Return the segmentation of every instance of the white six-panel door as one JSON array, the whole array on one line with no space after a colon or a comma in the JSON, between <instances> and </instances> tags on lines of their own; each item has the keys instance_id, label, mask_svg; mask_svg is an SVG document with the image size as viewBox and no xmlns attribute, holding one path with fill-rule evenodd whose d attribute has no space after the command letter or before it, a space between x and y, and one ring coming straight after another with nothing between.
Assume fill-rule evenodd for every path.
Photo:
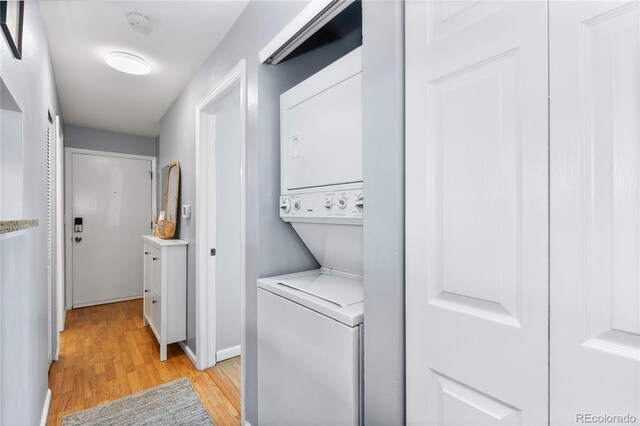
<instances>
[{"instance_id":1,"label":"white six-panel door","mask_svg":"<svg viewBox=\"0 0 640 426\"><path fill-rule=\"evenodd\" d=\"M407 422L414 425L546 424L548 420L548 211L547 3L543 2L492 2L488 1L428 2L408 2L406 8L406 141L407 383Z\"/></svg>"},{"instance_id":2,"label":"white six-panel door","mask_svg":"<svg viewBox=\"0 0 640 426\"><path fill-rule=\"evenodd\" d=\"M640 59L639 4L638 0L629 2L550 2L551 190L551 294L550 347L551 425L580 424L580 415L636 416L636 424L640 424L640 144L639 136L640 116Z\"/></svg>"},{"instance_id":3,"label":"white six-panel door","mask_svg":"<svg viewBox=\"0 0 640 426\"><path fill-rule=\"evenodd\" d=\"M640 422L640 9L638 1L567 2L551 0L547 17L547 2L411 2L406 5L407 95L407 417L409 424L543 424L560 425L596 422Z\"/></svg>"}]
</instances>

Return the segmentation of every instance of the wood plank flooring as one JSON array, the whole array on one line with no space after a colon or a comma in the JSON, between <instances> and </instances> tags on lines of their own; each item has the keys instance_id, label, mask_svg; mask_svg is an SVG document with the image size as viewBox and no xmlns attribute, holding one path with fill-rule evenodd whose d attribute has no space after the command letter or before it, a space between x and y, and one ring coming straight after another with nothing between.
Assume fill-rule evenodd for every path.
<instances>
[{"instance_id":1,"label":"wood plank flooring","mask_svg":"<svg viewBox=\"0 0 640 426\"><path fill-rule=\"evenodd\" d=\"M241 370L240 357L235 357L216 364L216 366L206 370L211 378L229 400L239 413L240 411L241 391L239 378Z\"/></svg>"},{"instance_id":2,"label":"wood plank flooring","mask_svg":"<svg viewBox=\"0 0 640 426\"><path fill-rule=\"evenodd\" d=\"M196 369L177 344L169 345L167 362L159 362L159 345L150 329L142 324L142 299L117 303L70 310L67 314L65 328L60 337L61 347L60 360L52 364L49 376L49 386L52 392L52 397L47 425L59 425L63 416L141 391L183 377L189 378L201 400L217 426L240 425L240 361L238 357L217 364L214 368L202 372Z\"/></svg>"}]
</instances>

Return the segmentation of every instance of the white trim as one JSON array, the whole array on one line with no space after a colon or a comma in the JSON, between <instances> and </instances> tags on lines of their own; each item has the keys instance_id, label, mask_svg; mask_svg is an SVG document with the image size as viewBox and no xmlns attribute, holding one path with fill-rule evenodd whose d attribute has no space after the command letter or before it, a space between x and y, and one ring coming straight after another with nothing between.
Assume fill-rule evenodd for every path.
<instances>
[{"instance_id":1,"label":"white trim","mask_svg":"<svg viewBox=\"0 0 640 426\"><path fill-rule=\"evenodd\" d=\"M95 303L95 302L73 305L73 309L86 307L103 305L107 304L116 303L133 300L142 299L143 299L143 295L139 295L135 296L120 298L111 299Z\"/></svg>"},{"instance_id":2,"label":"white trim","mask_svg":"<svg viewBox=\"0 0 640 426\"><path fill-rule=\"evenodd\" d=\"M220 362L237 356L241 355L241 345L236 345L238 346L231 347L217 351L216 354L216 362Z\"/></svg>"},{"instance_id":3,"label":"white trim","mask_svg":"<svg viewBox=\"0 0 640 426\"><path fill-rule=\"evenodd\" d=\"M65 168L64 172L65 194L64 200L65 222L65 270L70 272L65 274L65 287L66 309L73 309L73 290L72 274L73 259L71 233L72 227L71 223L72 219L73 202L72 197L73 191L72 172L72 159L74 154L97 155L97 156L123 158L145 160L151 161L151 172L153 173L154 179L151 186L152 203L150 222L156 217L156 195L157 185L155 181L156 165L157 157L104 151L82 149L76 148L64 148L64 160ZM140 298L140 296L110 301L95 304L85 304L74 307L79 307L103 304Z\"/></svg>"},{"instance_id":4,"label":"white trim","mask_svg":"<svg viewBox=\"0 0 640 426\"><path fill-rule=\"evenodd\" d=\"M244 424L246 425L244 426L252 426L249 422L245 420Z\"/></svg>"},{"instance_id":5,"label":"white trim","mask_svg":"<svg viewBox=\"0 0 640 426\"><path fill-rule=\"evenodd\" d=\"M211 156L211 150L206 142L206 138L201 131L201 126L209 126L213 123L201 121L204 109L218 98L223 96L236 87L240 87L241 123L242 134L241 141L241 204L240 208L241 224L241 333L241 346L244 347L244 296L245 274L245 202L246 170L245 140L246 106L246 79L245 62L243 59L230 71L228 75L207 93L195 107L196 125L196 211L196 246L199 250L196 254L196 339L197 343L196 360L196 367L201 370L214 366L216 361L215 344L216 335L215 316L215 285L210 289L208 284L209 280L214 271L214 264L211 260L209 253L209 240L213 227L209 225L210 208L208 207L211 183L209 179L208 166Z\"/></svg>"},{"instance_id":6,"label":"white trim","mask_svg":"<svg viewBox=\"0 0 640 426\"><path fill-rule=\"evenodd\" d=\"M51 114L52 109L49 107L48 114L47 143L46 146L46 189L47 211L45 230L46 234L47 259L46 263L47 267L47 321L48 361L50 365L54 359L54 343L58 342L57 332L54 337L53 328L54 321L56 321L56 330L57 328L57 322L54 317L53 302L53 292L54 278L52 273L53 269L53 241L54 237L53 233L54 227L53 217L54 193L55 189L54 182L54 155L55 141L54 136L55 126L53 118Z\"/></svg>"},{"instance_id":7,"label":"white trim","mask_svg":"<svg viewBox=\"0 0 640 426\"><path fill-rule=\"evenodd\" d=\"M42 426L46 426L48 417L51 399L52 394L50 389L47 389L47 392L45 400L41 417L40 425Z\"/></svg>"},{"instance_id":8,"label":"white trim","mask_svg":"<svg viewBox=\"0 0 640 426\"><path fill-rule=\"evenodd\" d=\"M55 123L56 169L55 183L56 199L56 275L55 279L56 285L57 319L57 328L58 334L64 330L66 313L64 297L64 288L65 266L64 257L65 253L64 246L64 183L64 138L60 116L56 116ZM59 334L57 338L58 354L60 345Z\"/></svg>"},{"instance_id":9,"label":"white trim","mask_svg":"<svg viewBox=\"0 0 640 426\"><path fill-rule=\"evenodd\" d=\"M334 17L351 4L355 0L313 0L272 39L265 47L260 50L259 55L260 64L266 62L276 65L290 53L321 28Z\"/></svg>"},{"instance_id":10,"label":"white trim","mask_svg":"<svg viewBox=\"0 0 640 426\"><path fill-rule=\"evenodd\" d=\"M73 153L102 156L105 157L109 157L124 158L146 160L156 160L156 157L152 156L132 154L123 153L106 151L92 150L76 148L68 147L64 149L66 154Z\"/></svg>"},{"instance_id":11,"label":"white trim","mask_svg":"<svg viewBox=\"0 0 640 426\"><path fill-rule=\"evenodd\" d=\"M188 358L197 369L197 363L195 354L194 354L184 341L179 341L179 345Z\"/></svg>"}]
</instances>

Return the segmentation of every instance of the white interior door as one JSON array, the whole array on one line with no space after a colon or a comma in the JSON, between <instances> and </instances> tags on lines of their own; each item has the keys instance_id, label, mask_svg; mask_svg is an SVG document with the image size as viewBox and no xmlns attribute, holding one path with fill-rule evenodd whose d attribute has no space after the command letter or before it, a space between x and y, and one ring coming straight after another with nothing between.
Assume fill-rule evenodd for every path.
<instances>
[{"instance_id":1,"label":"white interior door","mask_svg":"<svg viewBox=\"0 0 640 426\"><path fill-rule=\"evenodd\" d=\"M211 165L209 169L211 185L215 190L210 195L210 220L213 224L210 247L216 248L214 280L216 302L215 307L215 341L216 363L240 355L241 349L241 303L242 263L241 204L242 191L241 186L241 148L243 132L241 94L241 88L239 84L232 88L228 94L216 100L211 109L212 130Z\"/></svg>"},{"instance_id":2,"label":"white interior door","mask_svg":"<svg viewBox=\"0 0 640 426\"><path fill-rule=\"evenodd\" d=\"M72 294L74 307L84 306L142 297L143 287L143 263L140 255L142 242L141 236L151 232L152 212L152 160L132 158L72 152L72 212L71 219L72 239ZM75 232L75 218L82 218L82 232Z\"/></svg>"},{"instance_id":3,"label":"white interior door","mask_svg":"<svg viewBox=\"0 0 640 426\"><path fill-rule=\"evenodd\" d=\"M548 109L547 2L435 1L431 2L406 2L406 195L407 423L417 425L546 424L548 420Z\"/></svg>"},{"instance_id":4,"label":"white interior door","mask_svg":"<svg viewBox=\"0 0 640 426\"><path fill-rule=\"evenodd\" d=\"M551 1L550 6L551 184L551 377L551 424L580 424L580 415L632 415L640 422L640 143L639 135L640 117L640 59L639 4L638 0L630 2L569 2Z\"/></svg>"}]
</instances>

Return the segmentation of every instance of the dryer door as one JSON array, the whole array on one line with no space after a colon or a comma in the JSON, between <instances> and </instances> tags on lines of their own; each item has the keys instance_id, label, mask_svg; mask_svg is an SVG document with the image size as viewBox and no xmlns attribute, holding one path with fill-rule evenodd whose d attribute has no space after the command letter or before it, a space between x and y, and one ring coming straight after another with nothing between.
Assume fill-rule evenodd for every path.
<instances>
[{"instance_id":1,"label":"dryer door","mask_svg":"<svg viewBox=\"0 0 640 426\"><path fill-rule=\"evenodd\" d=\"M287 191L320 186L335 185L359 182L363 181L362 161L363 157L362 114L362 74L358 73L334 86L321 91L303 101L284 110L282 119L283 135L282 145L284 187Z\"/></svg>"}]
</instances>

